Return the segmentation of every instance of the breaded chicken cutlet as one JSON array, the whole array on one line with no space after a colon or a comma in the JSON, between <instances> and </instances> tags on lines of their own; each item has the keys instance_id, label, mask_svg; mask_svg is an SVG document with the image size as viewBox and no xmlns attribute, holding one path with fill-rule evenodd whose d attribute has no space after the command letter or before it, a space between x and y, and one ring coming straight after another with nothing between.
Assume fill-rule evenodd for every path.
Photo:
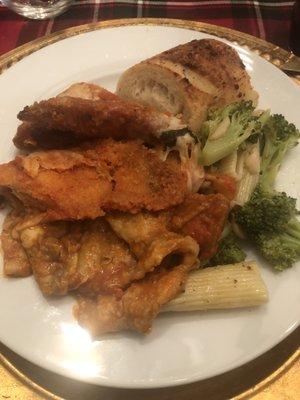
<instances>
[{"instance_id":1,"label":"breaded chicken cutlet","mask_svg":"<svg viewBox=\"0 0 300 400\"><path fill-rule=\"evenodd\" d=\"M70 150L56 150L33 153L27 156L18 156L11 162L0 165L0 188L9 189L13 195L23 203L25 207L37 209L43 214L43 221L66 219L75 220L89 218L93 219L104 214L110 210L116 210L134 213L143 209L155 211L162 210L181 203L188 192L186 174L181 171L179 163L174 159L160 160L154 151L147 149L138 141L117 142L110 139L95 144Z\"/></svg>"},{"instance_id":2,"label":"breaded chicken cutlet","mask_svg":"<svg viewBox=\"0 0 300 400\"><path fill-rule=\"evenodd\" d=\"M141 139L145 142L156 143L161 132L172 130L178 130L186 128L181 119L173 116L169 113L160 112L145 106L123 100L116 95L96 85L83 83L73 85L56 97L41 101L26 107L18 114L18 118L23 122L19 127L13 141L17 148L31 150L39 148L52 149L66 148L89 140L103 138L126 139Z\"/></svg>"}]
</instances>

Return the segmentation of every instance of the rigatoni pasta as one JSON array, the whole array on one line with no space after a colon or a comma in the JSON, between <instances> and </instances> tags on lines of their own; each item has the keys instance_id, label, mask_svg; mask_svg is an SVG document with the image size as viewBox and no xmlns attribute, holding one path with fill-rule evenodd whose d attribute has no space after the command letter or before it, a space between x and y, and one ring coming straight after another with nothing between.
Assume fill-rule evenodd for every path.
<instances>
[{"instance_id":1,"label":"rigatoni pasta","mask_svg":"<svg viewBox=\"0 0 300 400\"><path fill-rule=\"evenodd\" d=\"M261 277L257 263L254 261L246 261L241 263L226 265L203 269L191 272L187 280L184 292L171 301L164 307L163 311L190 311L216 309L223 309L258 306L268 301L268 291Z\"/></svg>"}]
</instances>

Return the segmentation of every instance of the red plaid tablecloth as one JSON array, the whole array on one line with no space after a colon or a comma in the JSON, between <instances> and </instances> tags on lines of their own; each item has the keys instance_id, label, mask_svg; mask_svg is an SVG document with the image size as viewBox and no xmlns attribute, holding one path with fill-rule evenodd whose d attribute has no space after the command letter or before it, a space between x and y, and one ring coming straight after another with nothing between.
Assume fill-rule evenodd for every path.
<instances>
[{"instance_id":1,"label":"red plaid tablecloth","mask_svg":"<svg viewBox=\"0 0 300 400\"><path fill-rule=\"evenodd\" d=\"M241 31L260 37L288 49L292 10L294 1L284 1L268 0L258 1L236 0L228 1L224 0L196 1L164 1L156 0L148 1L134 0L113 1L109 0L105 1L101 0L86 1L75 1L68 11L54 19L43 21L28 20L12 12L0 4L0 55L16 47L34 39L62 29L86 23L120 18L153 17L173 18L200 21L232 28Z\"/></svg>"}]
</instances>

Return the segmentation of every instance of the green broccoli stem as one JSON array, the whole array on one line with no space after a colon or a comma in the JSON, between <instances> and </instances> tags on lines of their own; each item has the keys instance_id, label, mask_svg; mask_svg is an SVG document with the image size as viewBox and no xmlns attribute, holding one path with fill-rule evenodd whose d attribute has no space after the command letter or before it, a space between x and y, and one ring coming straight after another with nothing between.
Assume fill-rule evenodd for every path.
<instances>
[{"instance_id":1,"label":"green broccoli stem","mask_svg":"<svg viewBox=\"0 0 300 400\"><path fill-rule=\"evenodd\" d=\"M284 234L279 235L279 237L283 244L292 250L294 250L298 253L296 254L300 254L300 244L299 240L293 237L286 233L282 233Z\"/></svg>"},{"instance_id":2,"label":"green broccoli stem","mask_svg":"<svg viewBox=\"0 0 300 400\"><path fill-rule=\"evenodd\" d=\"M200 155L199 159L199 163L205 166L208 166L224 158L230 154L239 147L240 144L242 143L251 135L255 125L255 121L251 121L247 127L241 135L242 128L239 124L231 123L228 129L224 135L218 139L214 140L210 140L208 139Z\"/></svg>"},{"instance_id":3,"label":"green broccoli stem","mask_svg":"<svg viewBox=\"0 0 300 400\"><path fill-rule=\"evenodd\" d=\"M260 115L258 119L260 122L262 127L266 124L270 117L270 110L266 110L264 111L260 114Z\"/></svg>"},{"instance_id":4,"label":"green broccoli stem","mask_svg":"<svg viewBox=\"0 0 300 400\"><path fill-rule=\"evenodd\" d=\"M297 217L293 217L289 222L287 225L286 232L287 234L296 239L299 240L299 245L300 243L300 222L295 218Z\"/></svg>"},{"instance_id":5,"label":"green broccoli stem","mask_svg":"<svg viewBox=\"0 0 300 400\"><path fill-rule=\"evenodd\" d=\"M228 221L225 225L221 235L220 240L224 239L225 238L230 234L232 233L232 230L231 225Z\"/></svg>"},{"instance_id":6,"label":"green broccoli stem","mask_svg":"<svg viewBox=\"0 0 300 400\"><path fill-rule=\"evenodd\" d=\"M286 146L281 145L283 146L279 149L277 149L268 139L265 144L264 150L261 163L261 170L260 183L263 188L267 190L271 190L274 186L275 180L278 174L279 169L285 156L287 150Z\"/></svg>"}]
</instances>

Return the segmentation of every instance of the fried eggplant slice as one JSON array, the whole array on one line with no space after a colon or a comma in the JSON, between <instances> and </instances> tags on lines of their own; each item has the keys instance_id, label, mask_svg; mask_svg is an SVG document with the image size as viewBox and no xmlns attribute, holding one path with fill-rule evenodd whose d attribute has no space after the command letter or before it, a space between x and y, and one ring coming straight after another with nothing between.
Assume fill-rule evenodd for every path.
<instances>
[{"instance_id":1,"label":"fried eggplant slice","mask_svg":"<svg viewBox=\"0 0 300 400\"><path fill-rule=\"evenodd\" d=\"M126 243L117 237L104 219L99 218L93 221L87 221L73 222L61 221L33 226L20 231L20 242L25 250L33 270L34 276L43 294L48 295L63 295L70 291L78 289L85 295L92 297L105 293L113 293L118 296L123 293L122 288L127 286L136 275L137 264Z\"/></svg>"},{"instance_id":2,"label":"fried eggplant slice","mask_svg":"<svg viewBox=\"0 0 300 400\"><path fill-rule=\"evenodd\" d=\"M162 306L177 295L182 289L189 271L197 266L197 257L199 248L196 242L189 236L184 236L168 231L166 224L168 217L165 213L157 214L143 213L132 215L118 213L106 217L115 232L130 245L131 250L138 258L138 269L144 271L144 279L137 280L132 283L121 298L114 296L99 296L96 301L80 297L75 313L80 324L90 330L94 336L105 332L111 332L130 329L145 333L150 330L152 322Z\"/></svg>"},{"instance_id":3,"label":"fried eggplant slice","mask_svg":"<svg viewBox=\"0 0 300 400\"><path fill-rule=\"evenodd\" d=\"M144 273L152 271L166 262L176 259L180 259L183 264L189 264L196 261L199 249L197 244L191 237L182 235L168 230L167 225L168 213L153 213L145 212L132 215L131 214L117 213L107 215L106 218L110 225L117 235L128 243L132 252L138 259L138 263L139 267ZM140 280L144 275L139 277Z\"/></svg>"},{"instance_id":4,"label":"fried eggplant slice","mask_svg":"<svg viewBox=\"0 0 300 400\"><path fill-rule=\"evenodd\" d=\"M1 242L3 253L3 261L4 265L3 270L5 275L9 276L18 277L25 277L31 275L31 267L26 253L23 247L18 234L14 229L23 219L23 213L16 210L12 210L5 218L3 225L1 237Z\"/></svg>"},{"instance_id":5,"label":"fried eggplant slice","mask_svg":"<svg viewBox=\"0 0 300 400\"><path fill-rule=\"evenodd\" d=\"M99 296L96 301L80 298L74 309L74 313L80 325L89 330L94 337L107 332L115 332L123 330L134 330L143 333L147 333L151 329L152 323L162 307L182 291L189 271L194 265L181 264L170 269L162 268L147 275L143 280L133 283L126 291L122 298L118 299L114 296Z\"/></svg>"}]
</instances>

